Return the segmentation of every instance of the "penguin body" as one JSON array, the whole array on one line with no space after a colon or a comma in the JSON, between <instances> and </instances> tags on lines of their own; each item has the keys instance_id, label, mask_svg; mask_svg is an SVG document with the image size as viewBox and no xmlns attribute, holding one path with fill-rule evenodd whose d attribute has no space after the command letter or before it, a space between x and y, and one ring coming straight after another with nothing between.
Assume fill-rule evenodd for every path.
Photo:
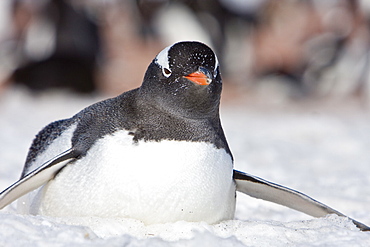
<instances>
[{"instance_id":1,"label":"penguin body","mask_svg":"<svg viewBox=\"0 0 370 247\"><path fill-rule=\"evenodd\" d=\"M125 217L138 219L147 224L173 222L181 220L190 221L202 221L213 223L233 218L235 205L235 185L232 179L232 162L229 155L223 150L214 148L212 144L200 143L190 143L183 141L144 142L140 141L137 145L133 145L129 142L132 138L127 131L118 131L97 141L91 148L85 157L66 167L51 181L44 188L42 203L37 212L32 213L56 216L87 216L92 215L102 217ZM209 162L213 162L213 166L207 168L203 166ZM101 152L107 154L101 157Z\"/></svg>"},{"instance_id":2,"label":"penguin body","mask_svg":"<svg viewBox=\"0 0 370 247\"><path fill-rule=\"evenodd\" d=\"M162 50L150 64L145 75L141 87L124 93L116 97L89 106L71 118L54 122L45 127L36 137L32 144L20 179L0 194L0 209L21 197L18 204L21 211L29 213L63 217L97 216L102 217L124 217L137 219L149 224L182 221L201 221L212 223L230 219L234 217L236 190L254 197L283 205L316 217L321 217L330 214L345 215L297 191L233 169L233 159L222 128L219 115L219 108L222 85L217 57L209 47L199 42L180 42ZM351 219L356 226L364 231L370 230L366 225Z\"/></svg>"},{"instance_id":3,"label":"penguin body","mask_svg":"<svg viewBox=\"0 0 370 247\"><path fill-rule=\"evenodd\" d=\"M199 220L211 223L233 218L235 207L235 184L233 180L233 160L227 145L218 116L219 95L212 92L221 87L220 75L213 76L218 72L217 58L207 46L197 43L180 44L190 70L184 72L183 64L177 64L178 54L176 50L172 53L173 59L169 59L170 46L155 58L149 67L142 87L123 94L115 98L100 102L85 109L70 119L53 123L45 128L35 139L24 170L23 176L64 151L70 149L79 150L78 158L58 173L55 178L40 189L28 203L21 202L21 204L30 205L28 211L33 214L40 214L56 216L86 216L91 215L105 217L132 217L147 223L159 223L172 222L180 220L193 221ZM205 71L212 83L205 85L199 85L183 77L198 71ZM174 78L169 78L162 68L174 71Z\"/></svg>"}]
</instances>

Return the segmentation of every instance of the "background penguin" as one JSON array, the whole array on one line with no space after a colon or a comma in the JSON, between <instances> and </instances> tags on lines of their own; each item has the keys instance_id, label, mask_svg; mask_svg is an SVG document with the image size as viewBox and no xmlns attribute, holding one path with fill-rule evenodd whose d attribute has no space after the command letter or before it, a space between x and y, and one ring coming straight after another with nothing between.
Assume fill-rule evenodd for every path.
<instances>
[{"instance_id":1,"label":"background penguin","mask_svg":"<svg viewBox=\"0 0 370 247\"><path fill-rule=\"evenodd\" d=\"M222 85L217 57L210 48L200 42L180 42L166 48L157 55L148 68L141 87L125 93L117 97L100 102L86 108L71 118L54 122L44 128L36 137L29 151L21 179L0 194L0 209L26 193L41 187L20 200L19 205L32 214L39 214L63 217L70 216L128 217L138 219L147 224L172 222L181 220L188 221L204 221L210 224L233 218L235 209L235 194L237 190L252 196L281 204L317 217L332 213L345 216L337 211L301 193L247 174L233 170L233 159L220 123L219 107ZM367 226L352 220L361 230L370 230Z\"/></svg>"}]
</instances>

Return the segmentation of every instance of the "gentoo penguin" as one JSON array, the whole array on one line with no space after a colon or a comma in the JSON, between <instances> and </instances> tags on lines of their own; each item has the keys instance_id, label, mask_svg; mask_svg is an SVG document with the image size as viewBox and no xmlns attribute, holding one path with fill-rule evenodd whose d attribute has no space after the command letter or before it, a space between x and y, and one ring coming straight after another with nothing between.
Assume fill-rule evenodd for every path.
<instances>
[{"instance_id":1,"label":"gentoo penguin","mask_svg":"<svg viewBox=\"0 0 370 247\"><path fill-rule=\"evenodd\" d=\"M299 192L245 173L233 169L233 158L220 123L219 112L220 97L222 86L219 66L217 58L213 51L206 45L198 42L179 42L162 50L153 60L146 71L141 87L124 93L117 97L94 104L84 109L71 118L54 122L45 127L36 137L29 151L20 180L9 187L0 194L0 209L23 195L18 204L26 208L28 213L61 217L68 216L128 217L140 220L146 224L162 223L180 221L203 221L211 224L234 218L236 191L287 206L313 216L320 217L331 213L345 216L337 211ZM352 220L362 231L370 228L359 222Z\"/></svg>"}]
</instances>

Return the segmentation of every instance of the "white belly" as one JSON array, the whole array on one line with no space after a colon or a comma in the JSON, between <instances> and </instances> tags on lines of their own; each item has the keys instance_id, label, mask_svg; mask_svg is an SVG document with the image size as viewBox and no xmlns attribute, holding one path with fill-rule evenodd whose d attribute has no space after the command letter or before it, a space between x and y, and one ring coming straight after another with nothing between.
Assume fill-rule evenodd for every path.
<instances>
[{"instance_id":1,"label":"white belly","mask_svg":"<svg viewBox=\"0 0 370 247\"><path fill-rule=\"evenodd\" d=\"M127 217L142 220L145 224L172 222L181 220L190 221L203 221L211 223L233 218L235 207L235 186L232 178L233 168L231 157L222 149L217 149L213 144L178 141L148 142L142 142L132 145L132 136L128 136L127 131L119 131L96 142L85 157L73 164L69 165L60 172L57 177L46 185L40 200L39 214L58 216L90 216L113 217Z\"/></svg>"}]
</instances>

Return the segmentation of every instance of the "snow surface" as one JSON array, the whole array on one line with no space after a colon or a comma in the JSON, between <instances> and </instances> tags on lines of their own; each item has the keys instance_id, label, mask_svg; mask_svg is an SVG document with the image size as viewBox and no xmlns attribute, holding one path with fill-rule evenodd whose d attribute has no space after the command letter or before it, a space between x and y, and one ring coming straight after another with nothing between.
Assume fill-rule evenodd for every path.
<instances>
[{"instance_id":1,"label":"snow surface","mask_svg":"<svg viewBox=\"0 0 370 247\"><path fill-rule=\"evenodd\" d=\"M264 111L242 105L224 105L221 114L223 124L235 161L235 168L303 192L370 226L370 135L369 114L358 110L342 110L328 111L317 108L308 110ZM131 219L107 219L90 217L80 218L58 218L16 214L15 203L0 211L0 246L343 246L370 246L370 232L361 232L347 219L332 215L316 219L284 207L238 194L237 202L236 219L211 225L201 222L196 223L182 222L146 226L139 221ZM101 99L97 97L84 97L68 94L52 93L35 96L18 89L12 89L0 95L0 191L18 179L31 141L39 130L51 121L69 117L88 105Z\"/></svg>"}]
</instances>

